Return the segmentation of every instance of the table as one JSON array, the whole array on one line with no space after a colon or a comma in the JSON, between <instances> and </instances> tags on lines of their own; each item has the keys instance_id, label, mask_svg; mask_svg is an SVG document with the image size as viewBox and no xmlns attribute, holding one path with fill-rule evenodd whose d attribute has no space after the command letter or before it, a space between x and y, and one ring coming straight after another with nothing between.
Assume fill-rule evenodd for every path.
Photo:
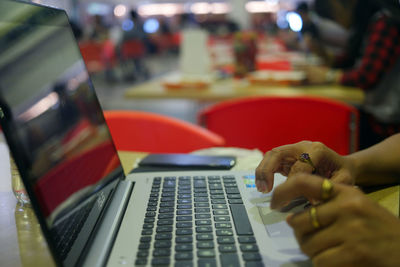
<instances>
[{"instance_id":1,"label":"table","mask_svg":"<svg viewBox=\"0 0 400 267\"><path fill-rule=\"evenodd\" d=\"M39 266L54 266L54 264L48 250L47 245L43 237L38 223L32 209L28 207L22 207L18 205L15 198L11 192L0 192L0 257L2 266L30 266L34 267ZM394 215L399 216L399 193L400 187L398 185L381 189L368 194L371 198L390 210ZM148 153L124 152L118 152L125 172L127 174L136 161L144 157Z\"/></svg>"},{"instance_id":2,"label":"table","mask_svg":"<svg viewBox=\"0 0 400 267\"><path fill-rule=\"evenodd\" d=\"M162 86L162 81L177 73L172 73L132 87L126 90L124 96L127 99L182 99L215 102L235 98L257 96L316 96L325 97L346 102L350 104L362 104L364 100L364 94L362 90L358 88L348 87L337 85L300 86L277 86L255 85L243 80L237 80L229 78L216 81L212 83L209 87L201 89L182 89L168 90Z\"/></svg>"}]
</instances>

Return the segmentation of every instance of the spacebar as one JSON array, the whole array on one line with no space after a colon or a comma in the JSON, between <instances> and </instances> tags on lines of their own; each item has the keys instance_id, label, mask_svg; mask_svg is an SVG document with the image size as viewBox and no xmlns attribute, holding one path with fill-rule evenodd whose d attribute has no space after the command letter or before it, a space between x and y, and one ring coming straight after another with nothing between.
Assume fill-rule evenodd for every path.
<instances>
[{"instance_id":1,"label":"spacebar","mask_svg":"<svg viewBox=\"0 0 400 267\"><path fill-rule=\"evenodd\" d=\"M248 217L247 212L243 204L231 204L230 207L237 235L252 235L253 233Z\"/></svg>"}]
</instances>

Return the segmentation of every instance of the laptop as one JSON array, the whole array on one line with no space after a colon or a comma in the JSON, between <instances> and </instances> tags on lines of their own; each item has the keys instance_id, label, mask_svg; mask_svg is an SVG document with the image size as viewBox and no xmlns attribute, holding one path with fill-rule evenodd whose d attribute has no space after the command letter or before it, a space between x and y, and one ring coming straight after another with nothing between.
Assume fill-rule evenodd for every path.
<instances>
[{"instance_id":1,"label":"laptop","mask_svg":"<svg viewBox=\"0 0 400 267\"><path fill-rule=\"evenodd\" d=\"M61 10L18 1L2 0L0 4L0 123L51 252L57 265L62 266L277 266L303 266L309 264L308 259L300 252L290 228L284 222L285 214L268 210L269 195L259 194L254 187L254 172L217 171L149 172L131 174L125 177L93 87L65 12Z\"/></svg>"}]
</instances>

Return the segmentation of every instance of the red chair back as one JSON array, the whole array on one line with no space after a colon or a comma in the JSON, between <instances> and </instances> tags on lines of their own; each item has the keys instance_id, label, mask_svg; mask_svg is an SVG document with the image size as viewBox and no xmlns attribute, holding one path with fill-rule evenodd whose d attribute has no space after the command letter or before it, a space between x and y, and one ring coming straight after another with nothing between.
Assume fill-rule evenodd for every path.
<instances>
[{"instance_id":1,"label":"red chair back","mask_svg":"<svg viewBox=\"0 0 400 267\"><path fill-rule=\"evenodd\" d=\"M104 70L115 65L116 61L116 58L114 49L114 45L111 41L107 40L102 42L94 41L89 41L79 42L79 46L81 53L89 72L92 73L99 72Z\"/></svg>"},{"instance_id":2,"label":"red chair back","mask_svg":"<svg viewBox=\"0 0 400 267\"><path fill-rule=\"evenodd\" d=\"M142 41L138 40L128 40L123 42L121 49L122 58L125 59L131 59L140 58L144 56L145 54L145 47Z\"/></svg>"},{"instance_id":3,"label":"red chair back","mask_svg":"<svg viewBox=\"0 0 400 267\"><path fill-rule=\"evenodd\" d=\"M224 137L226 141L226 145L251 149L257 148L265 152L275 147L304 140L319 141L341 154L348 154L357 150L358 124L358 113L357 109L347 104L327 99L311 97L259 97L257 98L247 98L223 102L207 108L199 114L200 123L208 129Z\"/></svg>"},{"instance_id":4,"label":"red chair back","mask_svg":"<svg viewBox=\"0 0 400 267\"><path fill-rule=\"evenodd\" d=\"M158 114L146 112L134 111L105 111L104 114L117 150L133 151L137 151L155 153L186 153L195 150L209 147L222 146L226 143L223 138L199 126L173 118Z\"/></svg>"}]
</instances>

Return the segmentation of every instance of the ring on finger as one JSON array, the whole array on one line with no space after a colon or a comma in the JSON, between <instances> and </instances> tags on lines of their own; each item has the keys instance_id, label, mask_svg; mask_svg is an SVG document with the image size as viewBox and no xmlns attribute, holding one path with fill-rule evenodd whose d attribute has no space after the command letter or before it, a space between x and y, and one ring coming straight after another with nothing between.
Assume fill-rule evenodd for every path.
<instances>
[{"instance_id":1,"label":"ring on finger","mask_svg":"<svg viewBox=\"0 0 400 267\"><path fill-rule=\"evenodd\" d=\"M316 172L316 168L311 159L310 155L307 153L302 153L299 158L300 161L308 164L312 167L312 173L315 174Z\"/></svg>"},{"instance_id":2,"label":"ring on finger","mask_svg":"<svg viewBox=\"0 0 400 267\"><path fill-rule=\"evenodd\" d=\"M328 179L323 179L321 191L321 196L322 200L326 201L327 200L331 198L333 190L333 186L332 182Z\"/></svg>"},{"instance_id":3,"label":"ring on finger","mask_svg":"<svg viewBox=\"0 0 400 267\"><path fill-rule=\"evenodd\" d=\"M311 222L312 225L314 229L319 229L321 225L320 224L317 217L317 211L315 206L312 206L309 211Z\"/></svg>"}]
</instances>

